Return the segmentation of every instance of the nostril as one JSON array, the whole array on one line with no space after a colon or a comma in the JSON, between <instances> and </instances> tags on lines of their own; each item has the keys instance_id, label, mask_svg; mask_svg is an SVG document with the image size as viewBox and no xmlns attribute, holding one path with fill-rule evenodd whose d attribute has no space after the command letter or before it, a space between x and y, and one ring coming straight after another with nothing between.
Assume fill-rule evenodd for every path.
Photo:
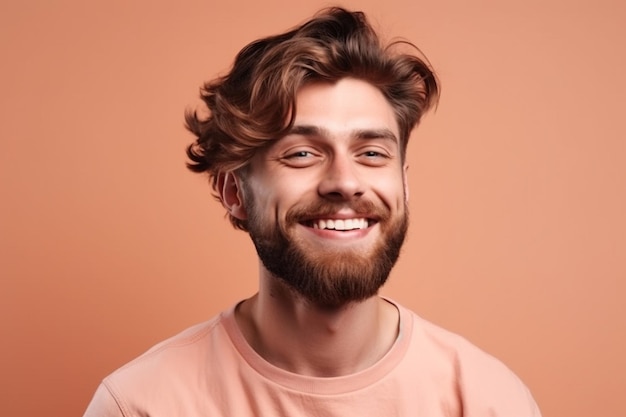
<instances>
[{"instance_id":1,"label":"nostril","mask_svg":"<svg viewBox=\"0 0 626 417\"><path fill-rule=\"evenodd\" d=\"M334 200L336 201L343 200L345 201L360 197L365 193L361 192L349 193L338 191L333 191L325 193L320 193L320 196L330 200Z\"/></svg>"},{"instance_id":2,"label":"nostril","mask_svg":"<svg viewBox=\"0 0 626 417\"><path fill-rule=\"evenodd\" d=\"M320 182L318 189L320 195L332 198L340 198L349 199L363 195L365 191L361 182L354 178L352 179L346 179L340 180L329 178Z\"/></svg>"}]
</instances>

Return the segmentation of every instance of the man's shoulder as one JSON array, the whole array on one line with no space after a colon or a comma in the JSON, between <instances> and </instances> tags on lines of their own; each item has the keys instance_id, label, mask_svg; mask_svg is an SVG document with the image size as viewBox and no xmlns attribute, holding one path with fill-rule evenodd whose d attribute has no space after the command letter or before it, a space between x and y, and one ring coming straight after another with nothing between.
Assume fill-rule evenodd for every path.
<instances>
[{"instance_id":1,"label":"man's shoulder","mask_svg":"<svg viewBox=\"0 0 626 417\"><path fill-rule=\"evenodd\" d=\"M159 343L104 378L84 416L102 416L141 415L148 408L171 411L170 415L175 415L174 410L179 410L182 404L194 404L204 386L204 382L209 374L221 374L225 357L229 355L230 343L222 322L227 314L228 310L207 321L194 325Z\"/></svg>"},{"instance_id":2,"label":"man's shoulder","mask_svg":"<svg viewBox=\"0 0 626 417\"><path fill-rule=\"evenodd\" d=\"M207 360L216 356L209 351L213 349L218 351L223 343L218 342L226 338L220 325L223 318L224 312L206 321L191 326L177 334L155 345L137 357L116 370L105 378L103 382L111 392L126 391L139 387L143 390L150 386L163 388L162 384L173 385L180 379L188 379L191 374L198 373L203 364L208 366Z\"/></svg>"},{"instance_id":3,"label":"man's shoulder","mask_svg":"<svg viewBox=\"0 0 626 417\"><path fill-rule=\"evenodd\" d=\"M465 407L469 410L478 409L486 413L491 409L500 411L500 415L512 415L522 409L527 409L528 413L523 415L540 415L535 403L528 389L518 376L506 365L496 357L480 348L461 335L448 330L421 317L413 312L409 311L413 321L413 345L416 350L416 354L428 356L428 366L437 367L439 372L443 369L447 369L446 373L454 379L456 387ZM505 410L510 410L512 414L506 414Z\"/></svg>"},{"instance_id":4,"label":"man's shoulder","mask_svg":"<svg viewBox=\"0 0 626 417\"><path fill-rule=\"evenodd\" d=\"M482 362L494 362L502 364L499 360L476 345L465 337L441 326L422 317L416 313L411 311L414 323L414 336L422 339L422 342L432 345L432 347L441 351L441 353L457 360L476 360Z\"/></svg>"},{"instance_id":5,"label":"man's shoulder","mask_svg":"<svg viewBox=\"0 0 626 417\"><path fill-rule=\"evenodd\" d=\"M405 317L410 317L412 324L413 347L420 350L427 350L433 353L436 352L447 360L464 361L479 361L481 366L488 362L496 366L505 366L502 362L476 345L465 337L459 334L449 330L424 318L405 307L399 306L404 312Z\"/></svg>"}]
</instances>

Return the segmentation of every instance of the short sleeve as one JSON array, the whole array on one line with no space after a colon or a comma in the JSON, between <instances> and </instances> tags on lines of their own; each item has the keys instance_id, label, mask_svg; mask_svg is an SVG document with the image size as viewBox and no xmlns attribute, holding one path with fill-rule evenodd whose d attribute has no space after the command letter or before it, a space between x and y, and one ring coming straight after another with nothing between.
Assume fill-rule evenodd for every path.
<instances>
[{"instance_id":1,"label":"short sleeve","mask_svg":"<svg viewBox=\"0 0 626 417\"><path fill-rule=\"evenodd\" d=\"M126 417L120 408L116 400L106 386L102 382L96 391L92 400L84 413L83 417Z\"/></svg>"}]
</instances>

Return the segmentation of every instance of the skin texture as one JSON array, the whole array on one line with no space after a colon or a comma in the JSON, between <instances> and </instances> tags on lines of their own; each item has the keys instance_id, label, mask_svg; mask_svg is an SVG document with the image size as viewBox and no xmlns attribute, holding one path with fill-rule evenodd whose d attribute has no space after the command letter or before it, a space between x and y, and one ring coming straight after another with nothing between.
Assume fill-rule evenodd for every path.
<instances>
[{"instance_id":1,"label":"skin texture","mask_svg":"<svg viewBox=\"0 0 626 417\"><path fill-rule=\"evenodd\" d=\"M398 138L398 128L392 108L378 89L363 81L347 78L334 83L312 83L300 89L296 102L296 118L292 132L254 157L244 176L228 172L222 180L222 201L231 214L249 222L250 233L258 250L279 231L299 253L302 261L316 267L302 270L306 276L281 277L260 252L260 293L238 306L237 319L247 340L259 354L275 365L294 372L318 376L338 376L364 369L381 358L391 346L397 335L398 314L395 308L375 295L395 262L406 230L407 209L406 168L402 161ZM368 218L368 227L347 231L315 229L312 224L321 219L345 220ZM303 279L310 289L324 289L315 295L293 286L291 278ZM383 265L374 277L367 277L373 265ZM325 296L338 288L344 288L339 295Z\"/></svg>"}]
</instances>

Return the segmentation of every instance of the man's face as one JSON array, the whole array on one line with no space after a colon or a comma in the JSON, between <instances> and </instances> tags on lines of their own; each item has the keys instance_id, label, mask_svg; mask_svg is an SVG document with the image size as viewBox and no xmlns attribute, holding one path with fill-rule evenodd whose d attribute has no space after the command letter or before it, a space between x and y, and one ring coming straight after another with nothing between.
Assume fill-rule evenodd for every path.
<instances>
[{"instance_id":1,"label":"man's face","mask_svg":"<svg viewBox=\"0 0 626 417\"><path fill-rule=\"evenodd\" d=\"M405 167L402 162L398 128L392 108L379 90L364 81L352 79L343 79L334 84L318 82L302 87L297 96L295 121L291 132L255 157L242 179L242 196L247 218L247 226L260 258L265 268L303 298L320 307L335 308L352 301L359 301L374 295L384 283L397 259L408 226Z\"/></svg>"}]
</instances>

